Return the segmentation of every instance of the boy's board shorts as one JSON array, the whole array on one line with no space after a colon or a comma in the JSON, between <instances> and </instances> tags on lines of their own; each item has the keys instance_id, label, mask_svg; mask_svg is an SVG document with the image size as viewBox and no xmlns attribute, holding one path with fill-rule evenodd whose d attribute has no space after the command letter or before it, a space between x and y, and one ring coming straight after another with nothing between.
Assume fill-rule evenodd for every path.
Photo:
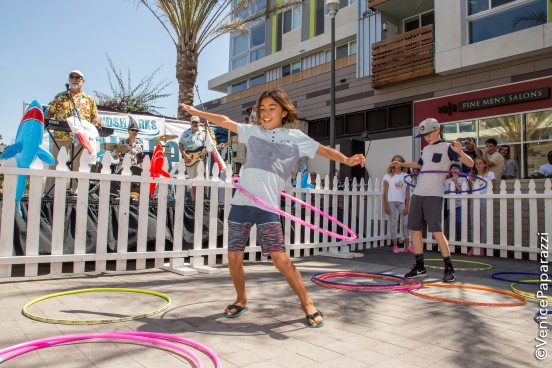
<instances>
[{"instance_id":1,"label":"boy's board shorts","mask_svg":"<svg viewBox=\"0 0 552 368\"><path fill-rule=\"evenodd\" d=\"M280 217L278 214L252 206L246 206L232 205L228 218L229 234L228 252L243 252L249 239L250 230L254 223L257 227L257 237L261 247L262 255L266 256L273 252L286 252L284 243L282 226L280 221Z\"/></svg>"}]
</instances>

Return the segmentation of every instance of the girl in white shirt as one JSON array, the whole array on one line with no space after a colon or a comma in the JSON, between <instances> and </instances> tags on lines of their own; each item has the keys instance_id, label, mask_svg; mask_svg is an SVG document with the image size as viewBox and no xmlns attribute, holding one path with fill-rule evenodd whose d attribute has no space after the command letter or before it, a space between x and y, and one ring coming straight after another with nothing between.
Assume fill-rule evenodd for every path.
<instances>
[{"instance_id":1,"label":"girl in white shirt","mask_svg":"<svg viewBox=\"0 0 552 368\"><path fill-rule=\"evenodd\" d=\"M400 253L397 241L397 226L400 224L404 238L405 252L414 253L413 249L410 245L409 238L409 231L407 228L407 223L410 195L409 187L405 182L406 172L407 168L402 168L398 166L389 166L388 170L383 179L384 183L384 205L385 213L389 216L390 230L392 239L393 253ZM397 161L404 163L405 161L403 157L396 154L390 162Z\"/></svg>"},{"instance_id":2,"label":"girl in white shirt","mask_svg":"<svg viewBox=\"0 0 552 368\"><path fill-rule=\"evenodd\" d=\"M471 171L471 174L477 175L478 178L471 177L470 180L472 183L472 189L476 190L484 186L486 181L488 185L485 189L474 192L478 194L485 194L488 192L491 182L494 188L495 180L495 174L491 171L489 171L489 167L487 161L482 158L476 158L474 161L474 166ZM486 224L487 216L486 199L480 199L480 243L487 243L487 237ZM467 255L471 256L474 252L473 247L468 251ZM480 249L480 256L484 256L484 250ZM472 224L471 228L473 228L473 215L470 221ZM472 214L473 212L473 205L472 207Z\"/></svg>"}]
</instances>

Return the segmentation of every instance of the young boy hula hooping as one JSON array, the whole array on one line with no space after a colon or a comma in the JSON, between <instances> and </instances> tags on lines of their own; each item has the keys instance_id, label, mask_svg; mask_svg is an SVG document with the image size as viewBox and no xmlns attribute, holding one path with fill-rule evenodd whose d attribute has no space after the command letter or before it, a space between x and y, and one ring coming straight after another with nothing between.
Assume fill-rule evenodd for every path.
<instances>
[{"instance_id":1,"label":"young boy hula hooping","mask_svg":"<svg viewBox=\"0 0 552 368\"><path fill-rule=\"evenodd\" d=\"M410 204L410 209L408 219L408 227L411 232L411 236L416 262L411 271L405 274L406 278L425 277L427 273L424 263L422 229L424 221L427 225L428 231L432 233L437 242L445 264L443 282L453 282L455 278L455 272L451 261L448 241L442 231L442 225L441 221L443 204L444 184L446 173L422 173L426 171L432 171L436 170L447 171L451 162L459 160L469 167L473 167L473 160L463 152L461 143L458 139L452 144L442 141L440 137L440 125L436 119L428 118L421 122L419 126L420 133L415 138L424 137L428 145L423 149L421 157L417 162L404 163L397 161L392 162L392 166L407 167L415 169L421 169L421 174L418 175L416 187L414 189Z\"/></svg>"},{"instance_id":2,"label":"young boy hula hooping","mask_svg":"<svg viewBox=\"0 0 552 368\"><path fill-rule=\"evenodd\" d=\"M190 114L202 117L221 127L238 134L239 142L247 145L247 156L240 178L240 184L246 191L278 208L280 203L280 194L285 187L285 183L292 173L299 158L305 156L312 158L317 154L349 166L364 165L366 159L362 153L349 157L332 148L320 144L299 130L285 128L286 124L295 121L297 117L296 109L287 94L279 89L263 92L256 103L257 124L253 125L238 123L223 115L200 111L189 105L180 104L181 108ZM279 215L270 211L237 190L231 202L232 206L228 217L229 229L228 259L230 272L237 296L236 301L225 309L224 316L232 318L238 316L247 310L247 299L245 287L245 273L243 265L244 249L248 240L251 226L256 223L258 238L264 256L270 254L273 263L286 280L298 297L307 320L308 327L323 327L322 314L315 307L307 292L300 273L291 261L285 249L282 228Z\"/></svg>"}]
</instances>

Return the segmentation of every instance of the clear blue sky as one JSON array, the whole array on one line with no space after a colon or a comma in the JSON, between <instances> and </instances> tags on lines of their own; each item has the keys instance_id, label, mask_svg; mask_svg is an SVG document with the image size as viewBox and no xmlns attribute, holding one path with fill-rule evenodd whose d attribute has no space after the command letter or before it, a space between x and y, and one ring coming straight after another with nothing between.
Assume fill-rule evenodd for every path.
<instances>
[{"instance_id":1,"label":"clear blue sky","mask_svg":"<svg viewBox=\"0 0 552 368\"><path fill-rule=\"evenodd\" d=\"M144 6L138 6L134 0L0 0L0 91L0 133L3 137L2 143L10 144L15 135L22 116L23 101L29 102L35 99L47 105L57 93L64 90L69 71L79 68L85 75L84 91L94 96L93 90L112 95L107 78L109 66L105 54L109 55L116 68L121 70L125 79L129 69L134 87L144 77L149 75L159 66L163 65L156 77L155 81L167 80L173 83L163 91L173 95L157 101L157 105L165 108L158 110L165 116L176 116L178 99L178 86L175 76L176 52L171 39L154 16ZM223 36L209 45L200 56L197 85L201 99L204 103L225 95L207 89L207 81L228 71L228 36ZM196 95L195 104L200 103Z\"/></svg>"}]
</instances>

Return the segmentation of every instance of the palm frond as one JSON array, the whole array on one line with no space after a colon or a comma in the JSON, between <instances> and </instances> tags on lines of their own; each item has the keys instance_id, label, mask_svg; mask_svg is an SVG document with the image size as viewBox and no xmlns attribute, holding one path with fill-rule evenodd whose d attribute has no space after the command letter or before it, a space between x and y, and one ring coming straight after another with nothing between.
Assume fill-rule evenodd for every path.
<instances>
[{"instance_id":1,"label":"palm frond","mask_svg":"<svg viewBox=\"0 0 552 368\"><path fill-rule=\"evenodd\" d=\"M113 108L114 110L129 113L147 113L160 114L157 109L162 108L154 105L154 101L170 96L170 93L162 93L163 90L169 86L172 82L167 82L163 80L153 85L155 76L162 66L160 66L152 73L142 78L138 84L133 88L130 68L127 70L126 83L121 70L116 68L109 56L105 54L110 68L106 69L108 81L111 89L112 95L106 93L95 91L94 92L98 101L98 105Z\"/></svg>"}]
</instances>

